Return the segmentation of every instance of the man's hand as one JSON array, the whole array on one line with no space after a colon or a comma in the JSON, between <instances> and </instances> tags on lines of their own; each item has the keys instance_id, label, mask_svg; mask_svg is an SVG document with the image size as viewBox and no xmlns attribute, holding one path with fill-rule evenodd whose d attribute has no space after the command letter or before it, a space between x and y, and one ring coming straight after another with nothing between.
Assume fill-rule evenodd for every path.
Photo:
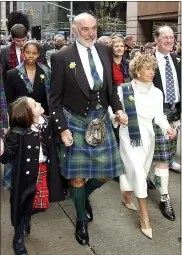
<instances>
[{"instance_id":1,"label":"man's hand","mask_svg":"<svg viewBox=\"0 0 182 255\"><path fill-rule=\"evenodd\" d=\"M73 143L73 137L71 131L68 129L64 130L64 131L60 133L61 137L62 140L65 146L71 146Z\"/></svg>"},{"instance_id":2,"label":"man's hand","mask_svg":"<svg viewBox=\"0 0 182 255\"><path fill-rule=\"evenodd\" d=\"M175 138L177 134L177 130L172 128L168 128L167 132L169 139L174 139Z\"/></svg>"},{"instance_id":3,"label":"man's hand","mask_svg":"<svg viewBox=\"0 0 182 255\"><path fill-rule=\"evenodd\" d=\"M0 137L0 156L3 155L4 151L4 143L2 139Z\"/></svg>"},{"instance_id":4,"label":"man's hand","mask_svg":"<svg viewBox=\"0 0 182 255\"><path fill-rule=\"evenodd\" d=\"M116 113L116 122L117 120L118 124L123 125L127 125L128 123L128 118L127 114L125 114L122 110L118 110Z\"/></svg>"}]
</instances>

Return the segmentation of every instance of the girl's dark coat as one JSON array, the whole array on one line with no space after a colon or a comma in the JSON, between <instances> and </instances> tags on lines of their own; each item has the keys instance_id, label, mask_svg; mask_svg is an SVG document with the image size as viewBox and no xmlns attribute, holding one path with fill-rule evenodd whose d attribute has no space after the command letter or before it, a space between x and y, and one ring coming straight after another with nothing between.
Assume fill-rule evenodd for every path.
<instances>
[{"instance_id":1,"label":"girl's dark coat","mask_svg":"<svg viewBox=\"0 0 182 255\"><path fill-rule=\"evenodd\" d=\"M24 215L30 215L36 190L36 184L38 173L39 155L40 145L39 134L36 132L31 130L26 132L24 129L24 135L11 130L7 136L5 143L5 150L4 154L0 158L1 163L7 163L13 159L13 166L11 176L12 186L10 199L11 209L11 220L13 226L17 226L20 222L21 217ZM53 132L52 123L49 119L48 124L44 124L43 135L46 143L48 147L49 155L47 162L48 170L48 184L50 195L50 202L54 202L64 200L64 196L62 186L61 177L55 144L55 140L53 136Z\"/></svg>"}]
</instances>

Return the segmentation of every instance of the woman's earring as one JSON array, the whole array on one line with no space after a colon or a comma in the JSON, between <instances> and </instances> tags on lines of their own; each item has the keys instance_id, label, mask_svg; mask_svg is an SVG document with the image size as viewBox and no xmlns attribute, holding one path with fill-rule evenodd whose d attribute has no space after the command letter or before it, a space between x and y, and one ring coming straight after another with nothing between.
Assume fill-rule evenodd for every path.
<instances>
[{"instance_id":1,"label":"woman's earring","mask_svg":"<svg viewBox=\"0 0 182 255\"><path fill-rule=\"evenodd\" d=\"M140 77L140 74L137 74L138 78Z\"/></svg>"}]
</instances>

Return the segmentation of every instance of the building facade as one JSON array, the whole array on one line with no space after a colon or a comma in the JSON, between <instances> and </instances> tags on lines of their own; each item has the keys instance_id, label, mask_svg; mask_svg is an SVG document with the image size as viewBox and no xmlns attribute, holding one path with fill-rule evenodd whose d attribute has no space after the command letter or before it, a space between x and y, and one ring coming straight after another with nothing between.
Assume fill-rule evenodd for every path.
<instances>
[{"instance_id":1,"label":"building facade","mask_svg":"<svg viewBox=\"0 0 182 255\"><path fill-rule=\"evenodd\" d=\"M8 36L7 25L6 27L7 18L10 13L11 12L17 9L17 2L15 1L4 1L0 2L0 23L1 21L0 26L0 34L7 36Z\"/></svg>"},{"instance_id":2,"label":"building facade","mask_svg":"<svg viewBox=\"0 0 182 255\"><path fill-rule=\"evenodd\" d=\"M134 41L145 43L146 42L152 42L154 39L154 31L157 26L166 24L172 27L175 34L175 38L179 41L181 41L181 2L175 1L171 1L165 2L158 1L154 2L127 2L126 28L126 34L134 36Z\"/></svg>"},{"instance_id":3,"label":"building facade","mask_svg":"<svg viewBox=\"0 0 182 255\"><path fill-rule=\"evenodd\" d=\"M39 40L42 38L52 38L57 33L58 15L58 9L56 6L49 4L45 2L32 2L27 1L23 2L17 2L17 10L24 12L28 17L30 24L31 31L30 32L32 38L37 38L35 39ZM56 4L58 3L56 2L51 2Z\"/></svg>"}]
</instances>

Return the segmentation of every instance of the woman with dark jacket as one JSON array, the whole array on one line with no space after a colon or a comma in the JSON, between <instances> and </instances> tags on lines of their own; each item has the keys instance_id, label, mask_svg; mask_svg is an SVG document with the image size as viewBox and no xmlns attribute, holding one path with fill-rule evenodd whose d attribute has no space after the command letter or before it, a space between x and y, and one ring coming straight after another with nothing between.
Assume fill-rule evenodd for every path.
<instances>
[{"instance_id":1,"label":"woman with dark jacket","mask_svg":"<svg viewBox=\"0 0 182 255\"><path fill-rule=\"evenodd\" d=\"M113 38L111 42L112 51L113 59L112 67L113 71L113 83L117 85L117 86L123 83L129 82L131 79L129 73L129 63L128 59L124 56L124 48L125 50L124 42L123 38L119 37L115 37L117 38Z\"/></svg>"},{"instance_id":2,"label":"woman with dark jacket","mask_svg":"<svg viewBox=\"0 0 182 255\"><path fill-rule=\"evenodd\" d=\"M48 91L50 84L50 69L46 66L38 62L37 60L40 54L40 47L37 41L29 41L24 45L23 49L24 61L13 69L8 71L7 74L5 92L8 105L19 97L23 96L27 96L32 98L36 101L40 103L45 110L45 115L49 115L48 97L49 99Z\"/></svg>"}]
</instances>

